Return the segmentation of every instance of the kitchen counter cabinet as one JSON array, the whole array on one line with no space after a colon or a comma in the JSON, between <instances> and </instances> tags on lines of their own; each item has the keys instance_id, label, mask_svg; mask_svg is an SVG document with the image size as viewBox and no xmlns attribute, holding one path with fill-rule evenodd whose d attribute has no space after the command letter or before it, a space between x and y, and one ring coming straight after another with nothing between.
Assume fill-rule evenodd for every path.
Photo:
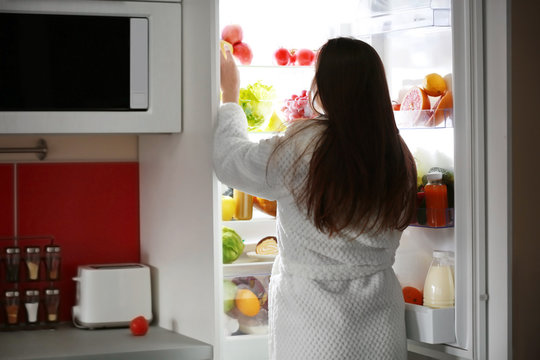
<instances>
[{"instance_id":1,"label":"kitchen counter cabinet","mask_svg":"<svg viewBox=\"0 0 540 360\"><path fill-rule=\"evenodd\" d=\"M132 336L128 328L87 330L79 329L66 325L53 330L37 330L0 332L0 359L18 360L39 359L86 360L128 360L207 360L212 359L212 347L205 343L159 327L151 326L146 336Z\"/></svg>"}]
</instances>

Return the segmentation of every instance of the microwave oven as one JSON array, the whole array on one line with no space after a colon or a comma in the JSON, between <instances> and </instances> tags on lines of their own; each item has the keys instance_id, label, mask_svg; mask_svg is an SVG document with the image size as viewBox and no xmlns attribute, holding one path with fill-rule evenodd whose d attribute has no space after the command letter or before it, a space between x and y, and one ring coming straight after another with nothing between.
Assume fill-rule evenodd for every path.
<instances>
[{"instance_id":1,"label":"microwave oven","mask_svg":"<svg viewBox=\"0 0 540 360\"><path fill-rule=\"evenodd\" d=\"M181 131L181 1L49 0L0 0L0 134L42 133L169 133Z\"/></svg>"}]
</instances>

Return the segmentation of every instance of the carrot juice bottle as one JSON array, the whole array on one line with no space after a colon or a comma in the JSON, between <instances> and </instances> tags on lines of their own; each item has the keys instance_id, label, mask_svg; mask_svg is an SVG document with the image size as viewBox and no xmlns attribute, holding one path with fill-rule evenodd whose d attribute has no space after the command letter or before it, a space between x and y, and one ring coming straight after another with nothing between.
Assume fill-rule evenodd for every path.
<instances>
[{"instance_id":1,"label":"carrot juice bottle","mask_svg":"<svg viewBox=\"0 0 540 360\"><path fill-rule=\"evenodd\" d=\"M446 215L448 206L447 187L442 181L442 173L438 172L427 173L427 178L428 182L424 189L425 194L426 206L427 225L431 227L442 227L447 225L447 217Z\"/></svg>"}]
</instances>

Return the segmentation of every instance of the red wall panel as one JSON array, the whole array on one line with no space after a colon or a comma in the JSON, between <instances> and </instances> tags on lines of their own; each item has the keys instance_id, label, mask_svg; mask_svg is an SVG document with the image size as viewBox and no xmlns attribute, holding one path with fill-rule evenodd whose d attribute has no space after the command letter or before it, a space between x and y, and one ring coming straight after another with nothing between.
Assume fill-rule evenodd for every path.
<instances>
[{"instance_id":1,"label":"red wall panel","mask_svg":"<svg viewBox=\"0 0 540 360\"><path fill-rule=\"evenodd\" d=\"M72 279L76 274L78 265L102 263L140 262L139 223L139 198L138 163L128 163L37 163L17 165L18 201L18 232L19 236L44 235L52 235L62 249L61 279L53 285L61 290L60 321L67 321L71 320L71 309L75 300L75 283ZM41 288L51 285L45 282Z\"/></svg>"},{"instance_id":2,"label":"red wall panel","mask_svg":"<svg viewBox=\"0 0 540 360\"><path fill-rule=\"evenodd\" d=\"M0 164L0 237L13 236L14 232L14 171L13 173L14 166L11 164ZM3 250L5 244L1 244Z\"/></svg>"}]
</instances>

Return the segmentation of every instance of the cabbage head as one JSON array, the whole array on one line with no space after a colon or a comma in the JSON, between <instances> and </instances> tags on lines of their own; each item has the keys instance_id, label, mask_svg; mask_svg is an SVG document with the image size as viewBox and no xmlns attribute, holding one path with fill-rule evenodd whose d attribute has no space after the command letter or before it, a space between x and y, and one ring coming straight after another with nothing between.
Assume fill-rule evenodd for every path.
<instances>
[{"instance_id":1,"label":"cabbage head","mask_svg":"<svg viewBox=\"0 0 540 360\"><path fill-rule=\"evenodd\" d=\"M232 229L227 227L222 227L222 241L223 263L228 264L233 262L239 258L242 253L244 249L244 244L241 238L236 231Z\"/></svg>"}]
</instances>

